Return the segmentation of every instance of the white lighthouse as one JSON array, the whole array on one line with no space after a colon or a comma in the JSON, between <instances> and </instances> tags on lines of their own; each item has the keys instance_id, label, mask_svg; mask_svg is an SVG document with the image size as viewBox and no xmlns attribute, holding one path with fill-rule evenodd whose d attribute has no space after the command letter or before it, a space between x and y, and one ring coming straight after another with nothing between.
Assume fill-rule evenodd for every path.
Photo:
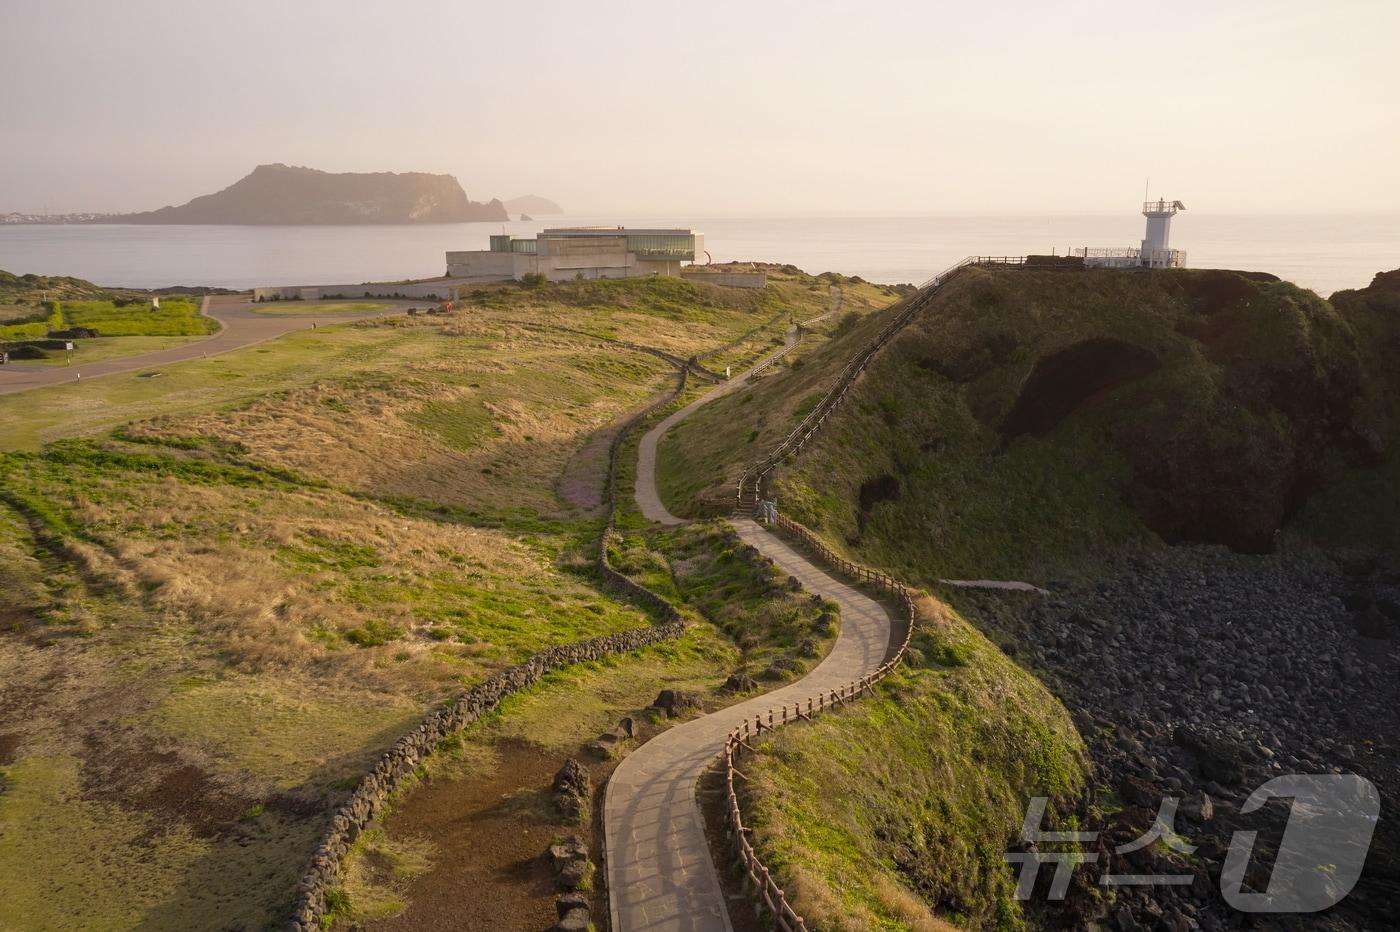
<instances>
[{"instance_id":1,"label":"white lighthouse","mask_svg":"<svg viewBox=\"0 0 1400 932\"><path fill-rule=\"evenodd\" d=\"M1185 266L1185 252L1180 250L1174 250L1169 247L1171 221L1174 215L1185 208L1180 200L1168 201L1160 199L1144 203L1142 213L1147 219L1145 237L1142 242L1140 257L1142 266L1150 268L1178 268Z\"/></svg>"},{"instance_id":2,"label":"white lighthouse","mask_svg":"<svg viewBox=\"0 0 1400 932\"><path fill-rule=\"evenodd\" d=\"M1183 202L1160 200L1144 202L1142 212L1147 219L1145 235L1139 248L1093 247L1070 247L1065 254L1083 258L1086 267L1123 269L1136 268L1171 269L1186 267L1186 251L1170 248L1170 226L1173 215L1185 209Z\"/></svg>"}]
</instances>

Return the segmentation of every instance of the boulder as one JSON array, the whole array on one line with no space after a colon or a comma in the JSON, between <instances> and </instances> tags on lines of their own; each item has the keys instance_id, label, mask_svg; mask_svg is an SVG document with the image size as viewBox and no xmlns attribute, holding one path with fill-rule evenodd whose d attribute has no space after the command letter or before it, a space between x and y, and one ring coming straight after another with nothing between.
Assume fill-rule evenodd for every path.
<instances>
[{"instance_id":1,"label":"boulder","mask_svg":"<svg viewBox=\"0 0 1400 932\"><path fill-rule=\"evenodd\" d=\"M691 693L669 689L662 689L653 703L653 707L661 710L670 718L675 718L700 707L700 703L698 697Z\"/></svg>"},{"instance_id":2,"label":"boulder","mask_svg":"<svg viewBox=\"0 0 1400 932\"><path fill-rule=\"evenodd\" d=\"M722 688L725 692L736 693L747 692L756 688L757 684L753 677L744 672L737 672L730 675L726 680Z\"/></svg>"},{"instance_id":3,"label":"boulder","mask_svg":"<svg viewBox=\"0 0 1400 932\"><path fill-rule=\"evenodd\" d=\"M1184 726L1178 728L1173 735L1174 743L1190 752L1195 758L1197 772L1205 779L1227 786L1241 786L1247 778L1247 760L1239 747L1227 741L1211 736L1192 728Z\"/></svg>"},{"instance_id":4,"label":"boulder","mask_svg":"<svg viewBox=\"0 0 1400 932\"><path fill-rule=\"evenodd\" d=\"M587 807L591 784L589 773L577 760L570 757L556 774L552 783L552 803L557 812L566 819L575 820L579 819Z\"/></svg>"},{"instance_id":5,"label":"boulder","mask_svg":"<svg viewBox=\"0 0 1400 932\"><path fill-rule=\"evenodd\" d=\"M1214 806L1211 798L1207 793L1201 792L1185 799L1181 804L1180 811L1185 818L1196 824L1203 824L1210 821L1214 816Z\"/></svg>"},{"instance_id":6,"label":"boulder","mask_svg":"<svg viewBox=\"0 0 1400 932\"><path fill-rule=\"evenodd\" d=\"M588 875L590 866L587 859L569 861L558 872L557 881L564 888L570 890L577 889Z\"/></svg>"},{"instance_id":7,"label":"boulder","mask_svg":"<svg viewBox=\"0 0 1400 932\"><path fill-rule=\"evenodd\" d=\"M587 909L576 908L561 916L557 924L552 928L552 932L586 932L592 927L590 914Z\"/></svg>"},{"instance_id":8,"label":"boulder","mask_svg":"<svg viewBox=\"0 0 1400 932\"><path fill-rule=\"evenodd\" d=\"M550 846L547 853L553 868L556 872L561 872L571 864L580 861L586 862L588 858L588 847L575 835L571 835L560 842Z\"/></svg>"},{"instance_id":9,"label":"boulder","mask_svg":"<svg viewBox=\"0 0 1400 932\"><path fill-rule=\"evenodd\" d=\"M584 894L575 892L560 895L556 901L556 908L558 916L561 920L569 913L575 910L581 909L587 913L592 910L588 899Z\"/></svg>"},{"instance_id":10,"label":"boulder","mask_svg":"<svg viewBox=\"0 0 1400 932\"><path fill-rule=\"evenodd\" d=\"M791 672L797 667L796 663L792 658L785 656L779 656L773 660L765 671L761 674L764 679L773 680L779 680L786 679Z\"/></svg>"}]
</instances>

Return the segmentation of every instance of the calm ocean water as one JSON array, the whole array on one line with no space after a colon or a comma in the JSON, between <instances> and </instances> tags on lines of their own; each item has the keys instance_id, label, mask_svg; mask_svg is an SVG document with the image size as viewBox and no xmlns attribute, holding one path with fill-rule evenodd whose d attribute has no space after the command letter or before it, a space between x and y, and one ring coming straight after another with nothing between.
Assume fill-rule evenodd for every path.
<instances>
[{"instance_id":1,"label":"calm ocean water","mask_svg":"<svg viewBox=\"0 0 1400 932\"><path fill-rule=\"evenodd\" d=\"M791 263L812 272L833 270L884 283L922 281L969 254L1018 255L1074 246L1136 246L1142 235L1143 219L1128 211L1121 215L957 215L872 218L740 218L665 216L553 217L532 223L485 223L421 226L316 227L0 225L0 270L76 276L107 285L138 287L201 285L241 288L267 284L331 284L442 275L445 250L485 248L489 233L533 233L546 226L617 224L629 226L687 226L702 231L714 261L757 260ZM1214 215L1187 211L1176 218L1171 245L1188 250L1189 266L1265 270L1326 295L1337 289L1364 286L1377 271L1400 267L1400 214L1270 215Z\"/></svg>"}]
</instances>

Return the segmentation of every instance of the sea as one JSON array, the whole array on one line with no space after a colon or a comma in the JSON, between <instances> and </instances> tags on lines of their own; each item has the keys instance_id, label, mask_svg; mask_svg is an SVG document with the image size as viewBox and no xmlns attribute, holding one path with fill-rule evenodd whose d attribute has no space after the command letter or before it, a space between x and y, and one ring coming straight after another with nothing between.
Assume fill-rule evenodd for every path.
<instances>
[{"instance_id":1,"label":"sea","mask_svg":"<svg viewBox=\"0 0 1400 932\"><path fill-rule=\"evenodd\" d=\"M1028 214L954 214L880 217L552 216L529 222L388 226L184 226L0 224L0 269L16 273L75 276L104 285L144 288L199 285L242 289L260 285L335 284L442 276L446 250L485 249L490 233L532 234L546 227L588 225L691 228L704 233L709 259L789 263L810 272L836 271L879 283L920 283L969 255L1018 255L1063 252L1071 246L1139 246L1145 221L1131 212L1118 215ZM1174 218L1171 246L1187 250L1189 267L1267 271L1325 296L1339 289L1365 287L1377 271L1400 268L1400 213L1274 214L1217 214L1187 211Z\"/></svg>"}]
</instances>

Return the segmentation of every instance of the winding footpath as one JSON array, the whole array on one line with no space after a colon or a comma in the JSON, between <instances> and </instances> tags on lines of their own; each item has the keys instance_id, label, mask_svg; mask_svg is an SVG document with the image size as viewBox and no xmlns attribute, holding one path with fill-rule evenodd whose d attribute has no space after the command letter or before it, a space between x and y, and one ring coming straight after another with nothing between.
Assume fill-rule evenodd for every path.
<instances>
[{"instance_id":1,"label":"winding footpath","mask_svg":"<svg viewBox=\"0 0 1400 932\"><path fill-rule=\"evenodd\" d=\"M206 296L200 312L221 323L221 331L206 338L168 349L144 354L61 367L14 363L0 367L0 395L11 394L37 388L88 379L223 354L265 342L291 332L323 325L342 323L399 312L416 302L383 300L395 306L393 310L354 314L276 316L256 313L246 295Z\"/></svg>"},{"instance_id":2,"label":"winding footpath","mask_svg":"<svg viewBox=\"0 0 1400 932\"><path fill-rule=\"evenodd\" d=\"M894 622L882 604L836 579L751 519L730 519L739 536L800 581L805 589L841 604L840 635L828 656L804 678L777 690L676 726L641 746L618 765L607 785L604 815L611 928L614 932L730 932L732 927L717 871L712 861L696 793L698 778L722 751L727 734L746 719L780 704L817 697L881 667L889 647ZM748 373L720 386L663 420L640 440L635 496L645 518L669 526L684 523L662 505L655 484L656 447L664 433L699 408L744 383ZM760 369L795 346L800 331L791 329L783 347L748 371ZM832 312L839 308L839 296L834 296Z\"/></svg>"}]
</instances>

